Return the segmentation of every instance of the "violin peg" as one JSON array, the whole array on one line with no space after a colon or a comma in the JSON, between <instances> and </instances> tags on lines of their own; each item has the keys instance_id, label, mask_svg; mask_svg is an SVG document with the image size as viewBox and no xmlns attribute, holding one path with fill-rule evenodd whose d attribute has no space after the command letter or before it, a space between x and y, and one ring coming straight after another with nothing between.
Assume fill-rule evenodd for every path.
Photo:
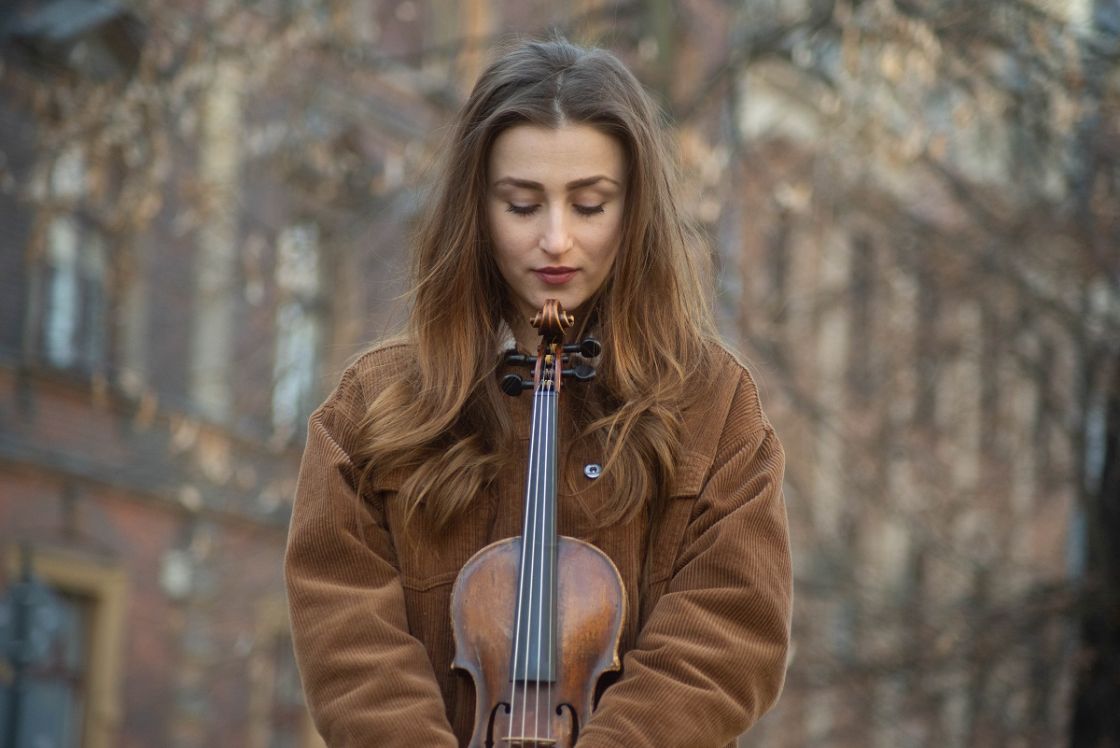
<instances>
[{"instance_id":1,"label":"violin peg","mask_svg":"<svg viewBox=\"0 0 1120 748\"><path fill-rule=\"evenodd\" d=\"M534 357L519 353L515 350L512 349L504 354L506 363L510 365L519 365L533 367L537 361Z\"/></svg>"},{"instance_id":2,"label":"violin peg","mask_svg":"<svg viewBox=\"0 0 1120 748\"><path fill-rule=\"evenodd\" d=\"M573 378L578 382L587 382L594 378L596 374L595 369L589 365L585 364L580 364L573 368L563 369L562 376L569 378Z\"/></svg>"},{"instance_id":3,"label":"violin peg","mask_svg":"<svg viewBox=\"0 0 1120 748\"><path fill-rule=\"evenodd\" d=\"M521 377L515 374L507 374L501 379L500 388L505 394L512 396L519 396L523 390L527 388L526 383ZM528 387L532 387L532 383L528 383Z\"/></svg>"},{"instance_id":4,"label":"violin peg","mask_svg":"<svg viewBox=\"0 0 1120 748\"><path fill-rule=\"evenodd\" d=\"M601 343L596 338L588 337L578 343L565 344L562 350L566 353L577 353L584 358L594 358L600 355L602 351Z\"/></svg>"}]
</instances>

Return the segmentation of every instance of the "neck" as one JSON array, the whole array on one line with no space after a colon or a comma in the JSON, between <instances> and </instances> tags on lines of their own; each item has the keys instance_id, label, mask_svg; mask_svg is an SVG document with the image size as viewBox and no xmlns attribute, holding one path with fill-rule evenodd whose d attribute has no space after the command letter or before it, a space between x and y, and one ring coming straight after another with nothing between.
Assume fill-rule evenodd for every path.
<instances>
[{"instance_id":1,"label":"neck","mask_svg":"<svg viewBox=\"0 0 1120 748\"><path fill-rule=\"evenodd\" d=\"M510 328L516 342L518 349L526 353L535 353L539 346L540 337L537 330L529 322L529 318L521 314L516 314L510 324Z\"/></svg>"}]
</instances>

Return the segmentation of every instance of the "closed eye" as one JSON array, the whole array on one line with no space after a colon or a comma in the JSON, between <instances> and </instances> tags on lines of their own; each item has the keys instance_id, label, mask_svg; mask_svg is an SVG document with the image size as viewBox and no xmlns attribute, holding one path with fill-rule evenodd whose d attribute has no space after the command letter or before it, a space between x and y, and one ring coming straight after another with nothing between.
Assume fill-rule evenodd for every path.
<instances>
[{"instance_id":1,"label":"closed eye","mask_svg":"<svg viewBox=\"0 0 1120 748\"><path fill-rule=\"evenodd\" d=\"M539 204L522 205L514 203L507 203L507 212L523 216L533 215L541 205ZM604 213L605 203L597 205L591 206L577 204L573 206L576 212L583 216L590 216Z\"/></svg>"}]
</instances>

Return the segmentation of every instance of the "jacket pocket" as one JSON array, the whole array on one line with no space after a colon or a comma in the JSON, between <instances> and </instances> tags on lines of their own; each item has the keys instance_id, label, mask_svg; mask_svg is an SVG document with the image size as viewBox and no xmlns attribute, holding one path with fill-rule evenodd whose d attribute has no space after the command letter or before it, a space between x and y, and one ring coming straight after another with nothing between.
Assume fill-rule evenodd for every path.
<instances>
[{"instance_id":1,"label":"jacket pocket","mask_svg":"<svg viewBox=\"0 0 1120 748\"><path fill-rule=\"evenodd\" d=\"M670 578L675 571L675 566L680 554L683 538L695 504L710 465L711 456L696 452L688 452L682 460L670 490L667 504L656 527L652 528L650 538L651 548L648 578L651 585L663 582Z\"/></svg>"},{"instance_id":2,"label":"jacket pocket","mask_svg":"<svg viewBox=\"0 0 1120 748\"><path fill-rule=\"evenodd\" d=\"M711 461L710 455L694 451L686 453L682 460L669 493L667 504L656 526L650 529L649 544L649 566L644 590L641 595L639 619L642 626L669 584L679 560L686 531L698 496L703 486Z\"/></svg>"}]
</instances>

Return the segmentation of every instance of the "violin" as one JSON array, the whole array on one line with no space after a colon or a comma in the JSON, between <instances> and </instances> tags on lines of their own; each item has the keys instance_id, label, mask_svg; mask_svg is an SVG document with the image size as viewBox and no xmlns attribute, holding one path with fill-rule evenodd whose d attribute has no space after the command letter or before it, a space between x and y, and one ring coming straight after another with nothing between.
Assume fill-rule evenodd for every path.
<instances>
[{"instance_id":1,"label":"violin","mask_svg":"<svg viewBox=\"0 0 1120 748\"><path fill-rule=\"evenodd\" d=\"M588 381L595 371L586 364L568 368L571 353L594 359L602 349L593 338L576 345L563 345L564 333L575 320L553 299L530 321L542 337L536 357L512 353L506 361L533 367L532 381L507 373L501 389L512 396L530 388L534 391L522 535L493 543L477 552L460 571L452 591L451 612L456 654L451 666L468 672L475 685L476 705L470 748L571 748L592 711L596 686L603 673L620 669L618 646L627 605L622 578L607 554L585 541L557 535L557 402L564 380Z\"/></svg>"}]
</instances>

